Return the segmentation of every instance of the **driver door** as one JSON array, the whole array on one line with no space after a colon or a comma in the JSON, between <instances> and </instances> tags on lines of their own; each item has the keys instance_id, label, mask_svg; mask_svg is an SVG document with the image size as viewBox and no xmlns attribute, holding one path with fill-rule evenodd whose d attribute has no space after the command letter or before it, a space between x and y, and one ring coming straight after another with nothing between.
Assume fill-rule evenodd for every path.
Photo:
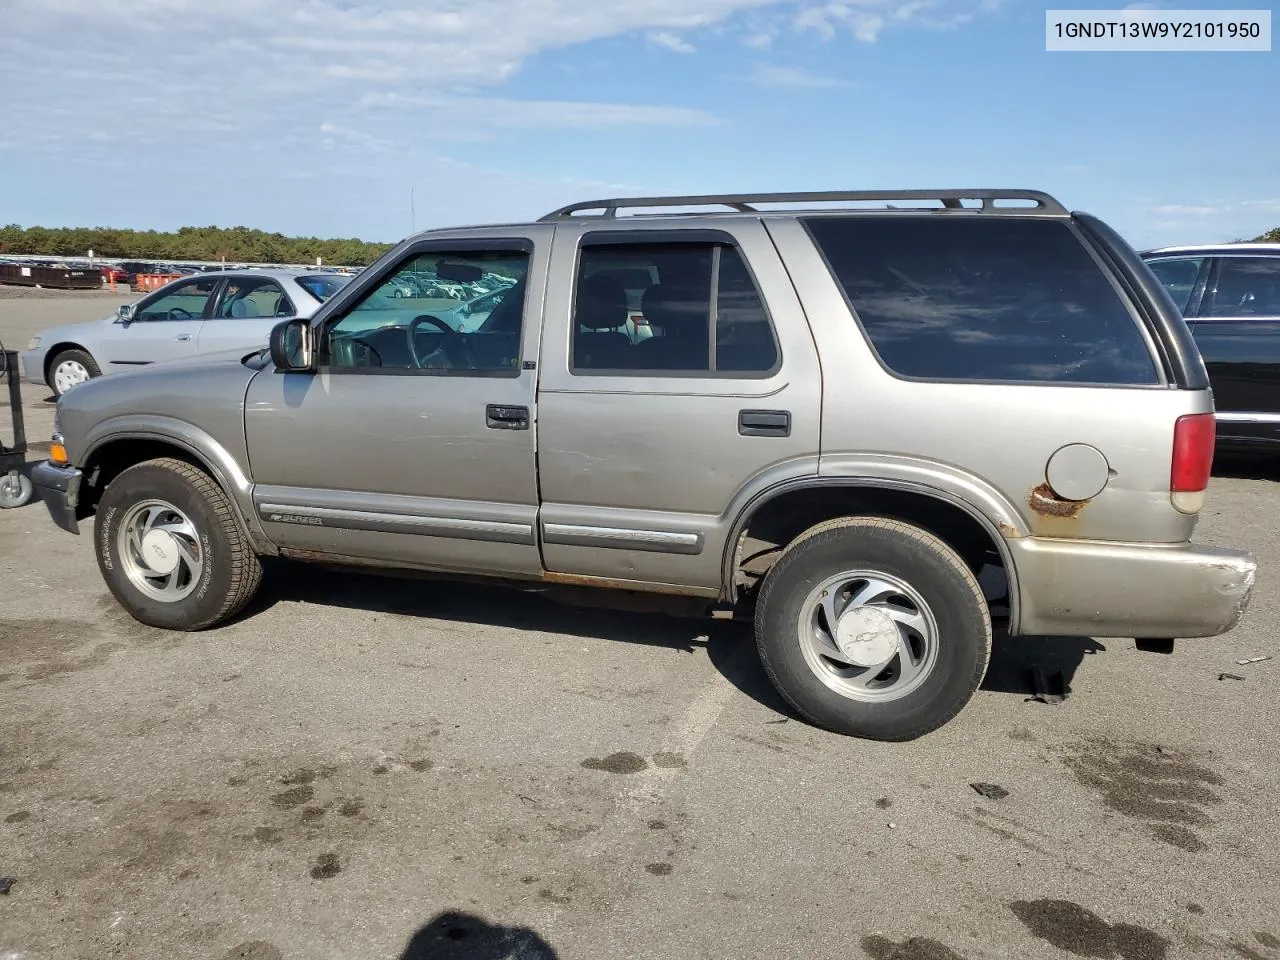
<instances>
[{"instance_id":1,"label":"driver door","mask_svg":"<svg viewBox=\"0 0 1280 960\"><path fill-rule=\"evenodd\" d=\"M267 534L286 551L450 571L479 571L536 577L542 571L536 535L537 510L535 385L542 298L551 232L549 227L497 238L418 242L365 273L316 316L318 367L315 373L262 372L251 382L246 399L246 440L255 483L254 503ZM463 302L500 285L512 285L512 293L479 329L459 331L455 319Z\"/></svg>"},{"instance_id":2,"label":"driver door","mask_svg":"<svg viewBox=\"0 0 1280 960\"><path fill-rule=\"evenodd\" d=\"M113 336L105 339L99 360L104 372L159 362L184 358L195 355L201 326L214 300L222 279L218 277L197 277L189 280L172 282L151 296L138 302L128 323L118 322L112 327Z\"/></svg>"}]
</instances>

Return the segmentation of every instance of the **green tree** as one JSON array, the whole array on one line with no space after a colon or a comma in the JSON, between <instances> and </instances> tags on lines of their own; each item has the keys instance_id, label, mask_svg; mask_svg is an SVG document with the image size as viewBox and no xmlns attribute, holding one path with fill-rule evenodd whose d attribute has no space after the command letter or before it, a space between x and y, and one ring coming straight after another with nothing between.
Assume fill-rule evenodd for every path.
<instances>
[{"instance_id":1,"label":"green tree","mask_svg":"<svg viewBox=\"0 0 1280 960\"><path fill-rule=\"evenodd\" d=\"M246 262L312 264L318 255L330 266L366 266L390 248L390 244L371 243L355 239L323 239L311 237L288 237L277 232L271 233L243 226L224 228L212 226L180 228L173 232L143 231L103 227L85 228L65 228L23 227L12 224L0 227L0 253L33 255L84 256L91 249L99 256L133 260L242 261Z\"/></svg>"}]
</instances>

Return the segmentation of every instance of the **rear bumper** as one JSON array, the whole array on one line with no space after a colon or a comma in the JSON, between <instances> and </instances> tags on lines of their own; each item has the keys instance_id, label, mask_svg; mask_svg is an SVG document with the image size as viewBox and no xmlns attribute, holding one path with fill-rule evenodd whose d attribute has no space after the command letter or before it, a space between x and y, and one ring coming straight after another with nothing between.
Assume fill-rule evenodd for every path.
<instances>
[{"instance_id":1,"label":"rear bumper","mask_svg":"<svg viewBox=\"0 0 1280 960\"><path fill-rule=\"evenodd\" d=\"M1020 603L1017 634L1153 638L1183 638L1215 636L1231 630L1241 619L1252 594L1257 562L1246 552L1189 544L1158 545L1080 541L1027 537L1008 541L1017 573Z\"/></svg>"},{"instance_id":2,"label":"rear bumper","mask_svg":"<svg viewBox=\"0 0 1280 960\"><path fill-rule=\"evenodd\" d=\"M72 467L57 466L46 460L36 464L31 473L32 482L46 506L54 523L63 530L75 534L79 534L76 508L82 475L81 471Z\"/></svg>"}]
</instances>

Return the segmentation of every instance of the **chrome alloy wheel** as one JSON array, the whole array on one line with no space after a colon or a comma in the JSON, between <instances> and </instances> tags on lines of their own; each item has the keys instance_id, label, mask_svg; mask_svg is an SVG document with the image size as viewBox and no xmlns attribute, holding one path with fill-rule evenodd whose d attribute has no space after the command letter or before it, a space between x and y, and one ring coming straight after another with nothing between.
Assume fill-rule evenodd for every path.
<instances>
[{"instance_id":1,"label":"chrome alloy wheel","mask_svg":"<svg viewBox=\"0 0 1280 960\"><path fill-rule=\"evenodd\" d=\"M181 601L190 595L200 581L204 568L204 556L200 538L192 521L181 511L166 501L152 499L140 502L129 508L118 528L118 555L130 582L147 597L162 602L171 603Z\"/></svg>"},{"instance_id":2,"label":"chrome alloy wheel","mask_svg":"<svg viewBox=\"0 0 1280 960\"><path fill-rule=\"evenodd\" d=\"M882 702L902 698L922 684L935 667L938 655L938 626L929 605L915 588L897 577L877 571L847 571L828 578L813 589L802 605L798 630L804 659L812 671L830 688L845 697L866 702Z\"/></svg>"}]
</instances>

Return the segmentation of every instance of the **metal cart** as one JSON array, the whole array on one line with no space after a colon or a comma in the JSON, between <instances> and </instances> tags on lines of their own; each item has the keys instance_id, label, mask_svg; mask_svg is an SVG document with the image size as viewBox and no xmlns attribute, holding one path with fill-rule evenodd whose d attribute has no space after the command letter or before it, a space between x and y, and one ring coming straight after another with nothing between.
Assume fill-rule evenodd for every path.
<instances>
[{"instance_id":1,"label":"metal cart","mask_svg":"<svg viewBox=\"0 0 1280 960\"><path fill-rule=\"evenodd\" d=\"M20 376L17 352L0 348L0 384L7 382L7 397L12 423L13 445L8 447L0 437L0 508L7 509L21 506L30 500L33 490L31 480L23 471L27 450L27 446L21 401Z\"/></svg>"}]
</instances>

